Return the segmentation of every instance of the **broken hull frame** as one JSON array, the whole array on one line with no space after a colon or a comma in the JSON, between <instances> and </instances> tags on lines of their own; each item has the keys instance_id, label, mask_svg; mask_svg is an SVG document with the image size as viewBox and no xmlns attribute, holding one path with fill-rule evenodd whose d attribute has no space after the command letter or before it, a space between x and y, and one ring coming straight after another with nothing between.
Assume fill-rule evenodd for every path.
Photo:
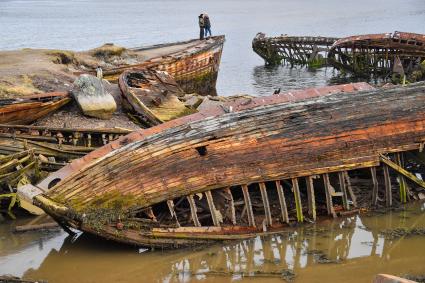
<instances>
[{"instance_id":1,"label":"broken hull frame","mask_svg":"<svg viewBox=\"0 0 425 283\"><path fill-rule=\"evenodd\" d=\"M98 226L84 220L85 213L73 209L72 196L85 192L84 198L88 197L87 191L81 190L81 182L93 175L85 174L95 167L97 172L102 163L109 164L108 159L114 152L97 160L91 165L84 167L61 182L48 193L36 197L34 202L62 224L118 241L145 246L175 247L198 243L202 243L250 237L263 233L271 233L283 230L289 220L281 186L290 183L295 205L297 222L303 222L304 214L299 191L299 181L306 179L306 185L314 175L321 175L325 189L327 214L335 216L337 211L332 202L333 197L342 197L343 210L350 211L348 199L355 200L349 190L348 171L364 168L374 168L382 162L388 166L396 164L380 154L420 149L425 139L425 123L422 108L425 85L412 87L387 90L369 91L353 94L340 94L324 97L293 105L281 104L233 112L213 118L195 121L187 125L183 124L181 128L189 127L193 130L217 123L225 123L227 118L232 126L232 117L238 120L241 125L242 133L238 133L239 145L244 131L250 131L240 118L255 117L264 121L249 121L260 123L251 129L268 126L272 127L256 134L254 139L243 143L244 157L238 158L233 151L226 151L219 163L232 163L233 165L219 167L218 171L212 168L219 166L210 158L208 164L194 166L210 172L199 177L206 185L201 187L187 182L184 190L170 187L153 190L140 190L144 198L139 212L144 215L143 224L136 225L133 220L116 218L112 223ZM334 118L326 118L327 125L332 128L332 123L351 126L341 132L309 130L312 138L303 137L302 133L292 133L294 141L290 142L272 128L281 126L283 120L292 125L292 130L296 129L293 123L302 117L300 113L316 116L321 121L327 114ZM245 192L259 189L264 209L264 213L259 220L250 212L245 212L245 226L235 223L235 196L234 189L241 189L245 204L251 203ZM203 207L198 201L195 206L190 205L190 218L193 223L183 223L177 210L181 199L193 204L192 198L201 192L204 196L203 200L210 212L210 218L206 224L197 218L196 207ZM364 107L368 106L370 100L379 101L384 104L381 115L365 110L363 124L352 126L350 120L343 122L349 112L358 113L358 102ZM225 140L209 142L196 140L190 147L191 157L198 150L200 160L205 158L198 148L204 146L208 148L207 155L215 156ZM222 221L215 211L220 210L216 198L217 193L228 194L224 203L230 204L230 212L221 210ZM411 113L399 113L395 108L404 106L388 104L398 97L403 97L405 103L412 105ZM167 217L170 222L164 227L155 207L161 203L169 213ZM328 175L337 172L341 191L336 194L333 190ZM222 129L215 131L216 136L225 137L232 143L234 134L222 133ZM269 204L279 198L280 209L277 216ZM137 142L126 144L121 140L122 149L115 154L131 149ZM303 140L314 147L314 151L306 151L305 146L297 147L293 142L303 144ZM423 184L410 175L398 169L398 173L422 186ZM287 149L293 147L293 154L285 150L279 149L278 144L286 144ZM278 152L289 159L283 160L274 158ZM150 176L139 175L136 179L141 182ZM167 146L181 152L177 145L171 144ZM391 194L386 194L386 201L391 205ZM185 175L184 167L180 167L178 175ZM238 167L245 169L243 174L236 174ZM255 164L249 156L263 161ZM146 137L146 144L151 145L154 141ZM276 197L271 198L273 182ZM300 163L299 170L295 165L290 166L291 162ZM356 107L344 105L348 102L355 103ZM331 109L337 109L345 115L338 114ZM313 211L309 210L309 216L314 218ZM127 188L123 188L120 193L125 194ZM277 115L270 119L271 112ZM383 110L392 105L393 109ZM165 130L157 133L167 134ZM168 127L164 124L157 127ZM297 159L291 161L290 156ZM136 217L140 222L140 214ZM137 194L131 187L132 193ZM127 186L131 185L131 179Z\"/></svg>"}]
</instances>

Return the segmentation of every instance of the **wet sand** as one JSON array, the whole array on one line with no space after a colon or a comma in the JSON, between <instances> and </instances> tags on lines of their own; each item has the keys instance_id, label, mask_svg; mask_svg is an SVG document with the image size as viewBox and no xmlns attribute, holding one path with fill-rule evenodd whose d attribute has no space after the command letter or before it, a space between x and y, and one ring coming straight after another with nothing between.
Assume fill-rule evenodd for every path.
<instances>
[{"instance_id":1,"label":"wet sand","mask_svg":"<svg viewBox=\"0 0 425 283\"><path fill-rule=\"evenodd\" d=\"M394 211L387 214L361 215L343 219L327 220L319 224L306 225L272 237L259 237L249 240L207 247L195 247L189 250L165 251L156 250L152 251L117 244L83 234L73 239L63 232L50 233L30 232L19 234L10 234L10 229L15 224L12 220L0 225L0 275L7 273L26 278L43 279L52 282L225 282L237 281L250 282L259 279L251 276L263 272L281 273L288 270L295 273L294 282L368 282L378 273L425 275L425 255L424 236L411 236L394 239L385 238L381 231L401 227L409 229L416 228L425 228L425 204L416 203L406 206L403 211ZM261 277L261 282L285 282L279 277Z\"/></svg>"}]
</instances>

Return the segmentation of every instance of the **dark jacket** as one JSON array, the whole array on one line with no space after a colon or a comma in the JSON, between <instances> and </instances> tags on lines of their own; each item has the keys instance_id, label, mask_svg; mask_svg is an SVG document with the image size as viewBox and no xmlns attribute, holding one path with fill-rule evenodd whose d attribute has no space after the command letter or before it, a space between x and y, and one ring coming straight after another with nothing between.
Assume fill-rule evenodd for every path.
<instances>
[{"instance_id":1,"label":"dark jacket","mask_svg":"<svg viewBox=\"0 0 425 283\"><path fill-rule=\"evenodd\" d=\"M205 27L211 27L211 25L210 21L209 16L204 16L204 23Z\"/></svg>"},{"instance_id":2,"label":"dark jacket","mask_svg":"<svg viewBox=\"0 0 425 283\"><path fill-rule=\"evenodd\" d=\"M199 17L198 20L199 26L200 28L204 28L205 26L205 22L203 17Z\"/></svg>"}]
</instances>

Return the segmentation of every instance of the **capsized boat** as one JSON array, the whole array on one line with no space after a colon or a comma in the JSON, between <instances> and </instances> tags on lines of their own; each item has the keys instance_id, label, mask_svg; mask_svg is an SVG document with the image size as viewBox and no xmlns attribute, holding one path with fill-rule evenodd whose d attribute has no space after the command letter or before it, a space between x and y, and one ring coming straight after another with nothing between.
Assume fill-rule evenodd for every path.
<instances>
[{"instance_id":1,"label":"capsized boat","mask_svg":"<svg viewBox=\"0 0 425 283\"><path fill-rule=\"evenodd\" d=\"M210 94L215 93L215 89L218 73L225 38L222 34L221 36L214 36L204 40L195 39L186 41L133 48L129 49L146 59L142 62L137 62L133 64L127 64L117 67L106 69L103 72L104 78L115 82L124 71L132 69L145 69L149 68L161 71L165 71L169 73L186 93Z\"/></svg>"},{"instance_id":2,"label":"capsized boat","mask_svg":"<svg viewBox=\"0 0 425 283\"><path fill-rule=\"evenodd\" d=\"M420 150L425 140L425 83L389 89L372 89L367 87L362 91L352 92L356 87L338 86L327 87L333 91L315 91L308 95L301 92L239 101L204 112L195 113L151 128L130 134L99 149L63 168L39 184L39 188L51 188L48 192L36 195L33 201L61 224L116 241L151 247L174 247L251 237L261 234L280 232L291 222L303 222L307 217L314 220L319 216L355 211L358 206L351 184L353 174L360 170L371 172L373 199L379 202L378 191L387 206L391 206L397 191L391 189L391 181L388 168L397 172L411 186L425 187L424 182L405 169L393 153ZM378 186L377 171L385 181L385 188Z\"/></svg>"},{"instance_id":3,"label":"capsized boat","mask_svg":"<svg viewBox=\"0 0 425 283\"><path fill-rule=\"evenodd\" d=\"M190 114L192 112L178 99L186 94L184 92L176 82L173 77L164 71L158 71L150 69L142 70L131 70L123 72L119 78L119 86L124 99L130 107L132 111L136 113L145 124L152 126Z\"/></svg>"},{"instance_id":4,"label":"capsized boat","mask_svg":"<svg viewBox=\"0 0 425 283\"><path fill-rule=\"evenodd\" d=\"M64 92L53 92L51 93L39 94L28 96L13 98L6 98L0 99L0 124L29 124L42 117L58 109L68 103L71 99L68 93Z\"/></svg>"}]
</instances>

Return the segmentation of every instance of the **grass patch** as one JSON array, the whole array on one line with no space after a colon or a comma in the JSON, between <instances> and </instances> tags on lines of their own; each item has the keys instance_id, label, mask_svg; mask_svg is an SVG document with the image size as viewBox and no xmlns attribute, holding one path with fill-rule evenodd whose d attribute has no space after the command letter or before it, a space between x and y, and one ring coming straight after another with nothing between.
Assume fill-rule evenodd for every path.
<instances>
[{"instance_id":1,"label":"grass patch","mask_svg":"<svg viewBox=\"0 0 425 283\"><path fill-rule=\"evenodd\" d=\"M103 46L93 49L92 53L93 55L94 56L100 58L106 58L116 56L121 56L126 50L126 48L112 44L104 44Z\"/></svg>"}]
</instances>

